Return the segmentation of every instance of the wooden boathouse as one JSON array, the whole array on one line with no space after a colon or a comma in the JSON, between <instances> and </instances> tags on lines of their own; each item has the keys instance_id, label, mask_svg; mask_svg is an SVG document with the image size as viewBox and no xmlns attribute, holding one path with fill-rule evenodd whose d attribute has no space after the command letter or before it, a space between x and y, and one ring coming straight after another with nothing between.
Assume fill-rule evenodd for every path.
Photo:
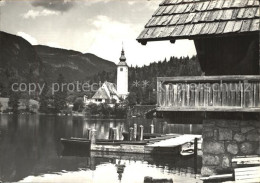
<instances>
[{"instance_id":1,"label":"wooden boathouse","mask_svg":"<svg viewBox=\"0 0 260 183\"><path fill-rule=\"evenodd\" d=\"M202 176L208 176L232 171L238 166L231 162L238 156L260 155L260 80L259 39L259 19L260 15L259 0L163 0L159 7L154 13L137 39L142 45L146 45L150 41L169 41L172 43L179 39L186 39L193 40L196 48L198 58L202 69L205 75L201 76L187 77L163 77L157 78L157 111L160 111L174 122L176 116L182 113L183 118L189 116L203 124L203 143L202 147L203 155L202 162L203 166L201 172Z\"/></svg>"}]
</instances>

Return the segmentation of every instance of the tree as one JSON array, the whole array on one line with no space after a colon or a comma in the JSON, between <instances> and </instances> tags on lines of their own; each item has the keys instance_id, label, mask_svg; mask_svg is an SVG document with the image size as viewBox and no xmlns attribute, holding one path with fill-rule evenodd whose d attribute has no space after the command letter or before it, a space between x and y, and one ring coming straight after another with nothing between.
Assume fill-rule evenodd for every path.
<instances>
[{"instance_id":1,"label":"tree","mask_svg":"<svg viewBox=\"0 0 260 183\"><path fill-rule=\"evenodd\" d=\"M62 110L66 108L67 89L66 88L63 84L65 83L64 80L64 78L62 74L59 74L57 81L57 85L59 87L58 89L56 88L57 91L54 94L54 106L56 113L58 113Z\"/></svg>"},{"instance_id":2,"label":"tree","mask_svg":"<svg viewBox=\"0 0 260 183\"><path fill-rule=\"evenodd\" d=\"M18 83L18 78L14 75L12 73L11 78L10 76L8 83L9 81L9 88L8 86L9 91L8 92L9 98L8 105L10 109L11 107L12 112L15 114L19 113L18 112L19 103L20 95L20 91L13 90L12 86L14 83Z\"/></svg>"},{"instance_id":3,"label":"tree","mask_svg":"<svg viewBox=\"0 0 260 183\"><path fill-rule=\"evenodd\" d=\"M41 94L40 93L39 99L40 97L39 102L40 106L39 107L39 111L45 113L49 112L48 111L48 99L49 99L47 95L48 93L48 89L49 91L48 87L47 82L44 82L44 87Z\"/></svg>"},{"instance_id":4,"label":"tree","mask_svg":"<svg viewBox=\"0 0 260 183\"><path fill-rule=\"evenodd\" d=\"M137 96L135 92L130 92L127 98L128 104L129 105L131 106L136 105L137 101Z\"/></svg>"},{"instance_id":5,"label":"tree","mask_svg":"<svg viewBox=\"0 0 260 183\"><path fill-rule=\"evenodd\" d=\"M82 111L84 107L84 103L83 98L79 97L78 97L73 104L73 111L76 111L81 112Z\"/></svg>"}]
</instances>

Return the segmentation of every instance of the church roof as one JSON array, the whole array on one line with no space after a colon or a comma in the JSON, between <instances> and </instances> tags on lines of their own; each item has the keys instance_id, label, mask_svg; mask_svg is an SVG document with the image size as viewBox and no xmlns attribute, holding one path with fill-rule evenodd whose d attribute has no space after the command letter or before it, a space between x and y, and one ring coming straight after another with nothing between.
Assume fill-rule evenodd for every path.
<instances>
[{"instance_id":1,"label":"church roof","mask_svg":"<svg viewBox=\"0 0 260 183\"><path fill-rule=\"evenodd\" d=\"M105 81L105 83L104 83L107 87L110 93L110 95L117 95L118 97L118 95L115 84L113 83L112 83Z\"/></svg>"},{"instance_id":2,"label":"church roof","mask_svg":"<svg viewBox=\"0 0 260 183\"><path fill-rule=\"evenodd\" d=\"M259 21L260 13L259 0L164 0L159 6L159 7L154 13L137 39L140 42L145 44L147 41L160 40L190 39L207 36L226 35L240 33L259 32Z\"/></svg>"},{"instance_id":3,"label":"church roof","mask_svg":"<svg viewBox=\"0 0 260 183\"><path fill-rule=\"evenodd\" d=\"M95 99L109 99L109 97L105 89L101 87L100 87L97 92L96 92L92 98Z\"/></svg>"},{"instance_id":4,"label":"church roof","mask_svg":"<svg viewBox=\"0 0 260 183\"><path fill-rule=\"evenodd\" d=\"M108 96L115 95L119 96L117 92L116 87L114 83L112 83L105 81L103 85L101 85L103 86L99 88L92 98L95 99L110 99L110 97ZM107 91L104 87L106 86L108 90Z\"/></svg>"}]
</instances>

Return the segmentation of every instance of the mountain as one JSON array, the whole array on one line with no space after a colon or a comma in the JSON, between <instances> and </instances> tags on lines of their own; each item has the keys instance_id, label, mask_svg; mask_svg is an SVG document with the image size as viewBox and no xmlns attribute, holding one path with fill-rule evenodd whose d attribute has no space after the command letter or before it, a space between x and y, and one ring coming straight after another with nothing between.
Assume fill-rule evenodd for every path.
<instances>
[{"instance_id":1,"label":"mountain","mask_svg":"<svg viewBox=\"0 0 260 183\"><path fill-rule=\"evenodd\" d=\"M17 36L4 32L0 31L0 84L4 84L8 82L8 78L13 77L19 78L19 80L24 81L30 81L39 80L39 78L45 77L45 72L42 61L36 52L33 46L27 41L21 37Z\"/></svg>"},{"instance_id":2,"label":"mountain","mask_svg":"<svg viewBox=\"0 0 260 183\"><path fill-rule=\"evenodd\" d=\"M83 54L83 53L71 50L62 49L49 47L48 46L39 45L33 47L37 53L42 61L45 68L48 72L49 78L57 79L58 74L62 74L65 78L66 81L71 81L82 80L87 79L99 72L106 71L112 71L116 69L115 63L108 61L90 53Z\"/></svg>"},{"instance_id":3,"label":"mountain","mask_svg":"<svg viewBox=\"0 0 260 183\"><path fill-rule=\"evenodd\" d=\"M98 73L104 71L112 71L116 69L116 65L114 63L101 58L93 54L89 53L84 54L77 51L55 48L50 47L41 45L33 46L27 41L21 37L4 32L0 31L0 85L7 82L10 74L17 76L22 81L38 81L46 80L49 82L57 81L56 80L59 74L63 74L66 81L84 80L89 78Z\"/></svg>"}]
</instances>

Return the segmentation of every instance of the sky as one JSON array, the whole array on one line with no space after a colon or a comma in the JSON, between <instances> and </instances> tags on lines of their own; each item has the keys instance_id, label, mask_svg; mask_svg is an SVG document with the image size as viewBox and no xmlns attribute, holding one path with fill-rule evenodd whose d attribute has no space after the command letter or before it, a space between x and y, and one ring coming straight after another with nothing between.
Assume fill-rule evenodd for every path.
<instances>
[{"instance_id":1,"label":"sky","mask_svg":"<svg viewBox=\"0 0 260 183\"><path fill-rule=\"evenodd\" d=\"M144 46L137 42L136 39L162 0L0 0L0 30L23 37L33 45L47 45L53 47L62 48L79 51L83 53L92 53L100 57L118 64L123 42L123 45L128 65L137 66L147 65L154 62L173 56L179 57L184 56L192 56L196 54L195 48L193 42L188 40L177 40L175 44L171 44L169 41L149 42Z\"/></svg>"}]
</instances>

